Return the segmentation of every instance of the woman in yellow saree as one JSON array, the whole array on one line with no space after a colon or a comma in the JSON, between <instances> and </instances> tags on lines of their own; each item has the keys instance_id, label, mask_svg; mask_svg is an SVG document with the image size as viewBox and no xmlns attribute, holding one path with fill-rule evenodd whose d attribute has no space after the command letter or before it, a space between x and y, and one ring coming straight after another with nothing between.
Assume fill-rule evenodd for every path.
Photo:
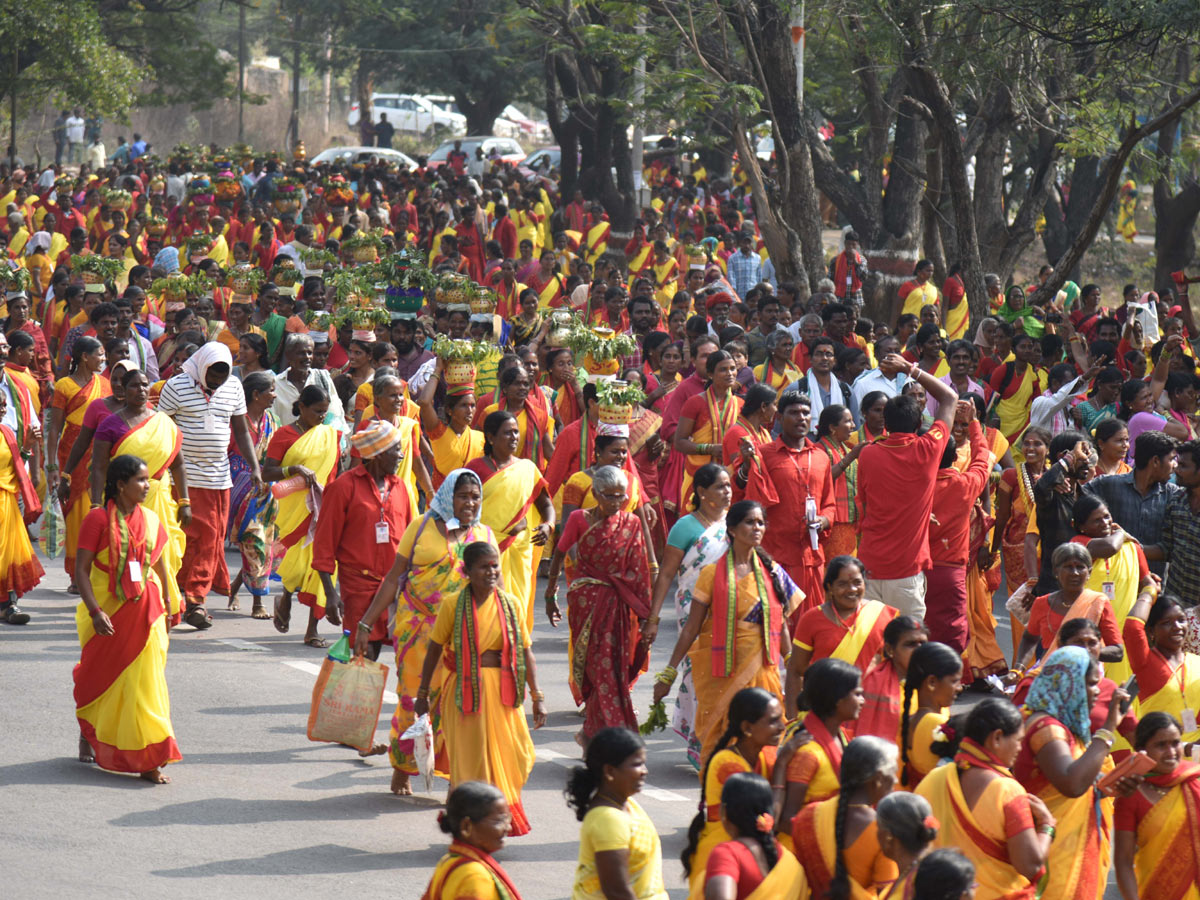
<instances>
[{"instance_id":1,"label":"woman in yellow saree","mask_svg":"<svg viewBox=\"0 0 1200 900\"><path fill-rule=\"evenodd\" d=\"M521 900L519 893L503 868L491 855L503 847L512 817L503 793L493 786L483 782L474 781L461 784L451 791L447 800L445 813L439 818L439 828L453 838L448 851L438 862L430 882L421 900Z\"/></svg>"},{"instance_id":2,"label":"woman in yellow saree","mask_svg":"<svg viewBox=\"0 0 1200 900\"><path fill-rule=\"evenodd\" d=\"M392 793L410 795L409 777L418 773L410 740L402 740L402 735L414 723L413 707L421 677L418 664L442 602L452 602L467 581L461 555L468 544L480 541L496 545L492 530L479 522L482 488L478 475L464 468L450 471L433 498L426 515L411 522L400 539L395 563L384 579L361 623L372 627L401 593L394 624L398 702L392 718L389 751L393 768ZM438 670L431 685L431 705L436 713L445 670ZM360 627L355 639L356 653L365 654L370 640L370 631ZM431 723L436 736L441 722L436 719Z\"/></svg>"},{"instance_id":3,"label":"woman in yellow saree","mask_svg":"<svg viewBox=\"0 0 1200 900\"><path fill-rule=\"evenodd\" d=\"M434 488L421 454L421 426L417 420L405 414L404 410L409 403L405 396L405 385L399 378L392 376L379 376L374 381L375 403L365 410L354 431L362 430L372 421L377 419L385 421L397 428L401 435L402 454L395 473L406 485L419 487L427 498L432 497ZM412 519L419 515L417 490L409 490ZM356 450L351 450L355 466L361 461Z\"/></svg>"},{"instance_id":4,"label":"woman in yellow saree","mask_svg":"<svg viewBox=\"0 0 1200 900\"><path fill-rule=\"evenodd\" d=\"M178 624L181 614L181 596L176 579L183 556L185 541L183 526L191 517L185 470L180 452L181 436L173 420L148 406L149 380L139 369L127 369L113 375L120 379L124 388L125 406L101 422L94 436L91 494L92 507L99 506L111 457L127 454L137 456L146 463L150 476L149 493L143 505L155 513L166 531L168 539L161 549L163 567L168 576L165 586L168 611L172 624ZM172 495L172 483L179 499Z\"/></svg>"},{"instance_id":5,"label":"woman in yellow saree","mask_svg":"<svg viewBox=\"0 0 1200 900\"><path fill-rule=\"evenodd\" d=\"M1127 656L1140 689L1135 708L1139 717L1155 711L1167 712L1182 723L1184 741L1200 741L1200 731L1197 727L1197 713L1200 709L1200 656L1184 651L1188 624L1187 615L1180 598L1165 593L1151 603L1151 594L1142 593L1126 619L1123 634Z\"/></svg>"},{"instance_id":6,"label":"woman in yellow saree","mask_svg":"<svg viewBox=\"0 0 1200 900\"><path fill-rule=\"evenodd\" d=\"M326 615L324 589L318 575L312 568L312 538L321 490L336 476L339 450L339 433L331 426L322 424L331 399L319 385L307 385L295 405L298 417L295 423L278 429L268 445L266 465L263 469L263 480L275 482L298 476L303 478L306 486L279 498L279 509L276 521L280 542L287 550L277 570L283 585L283 592L276 602L274 623L277 630L286 634L289 628L293 593L310 611L304 644L322 649L328 644L317 635L317 621ZM329 617L332 624L341 625L335 613Z\"/></svg>"},{"instance_id":7,"label":"woman in yellow saree","mask_svg":"<svg viewBox=\"0 0 1200 900\"><path fill-rule=\"evenodd\" d=\"M688 842L681 856L689 883L689 899L698 900L703 897L708 857L714 848L730 839L721 819L720 808L725 783L735 774L752 773L769 779L774 769L778 745L784 731L783 706L777 697L760 688L745 688L734 695L728 706L727 718L730 723L716 743L714 751L706 760L701 776L702 791L699 810L689 827Z\"/></svg>"},{"instance_id":8,"label":"woman in yellow saree","mask_svg":"<svg viewBox=\"0 0 1200 900\"><path fill-rule=\"evenodd\" d=\"M1135 749L1146 753L1156 764L1136 792L1117 798L1115 809L1114 866L1117 882L1124 900L1151 898L1155 900L1200 900L1200 766L1185 760L1179 723L1166 713L1153 711L1139 721L1135 739Z\"/></svg>"},{"instance_id":9,"label":"woman in yellow saree","mask_svg":"<svg viewBox=\"0 0 1200 900\"><path fill-rule=\"evenodd\" d=\"M806 875L791 851L779 845L774 836L774 803L770 784L761 776L739 773L728 778L722 792L720 812L723 826L731 839L714 847L706 866L704 900L807 900L810 894Z\"/></svg>"},{"instance_id":10,"label":"woman in yellow saree","mask_svg":"<svg viewBox=\"0 0 1200 900\"><path fill-rule=\"evenodd\" d=\"M445 361L439 358L435 363L433 372L416 399L420 410L420 424L432 451L432 468L430 472L433 488L438 489L450 471L462 468L483 454L483 433L471 427L476 411L476 402L473 382L465 384L447 385L444 400L445 420L440 416L434 406L434 396L443 376Z\"/></svg>"},{"instance_id":11,"label":"woman in yellow saree","mask_svg":"<svg viewBox=\"0 0 1200 900\"><path fill-rule=\"evenodd\" d=\"M468 463L467 468L479 476L482 484L482 523L492 529L499 542L504 589L516 599L523 613L526 629L532 627L537 562L542 548L553 533L555 518L554 510L545 481L534 462L516 456L520 435L516 418L509 412L498 410L488 414L484 422L484 456Z\"/></svg>"},{"instance_id":12,"label":"woman in yellow saree","mask_svg":"<svg viewBox=\"0 0 1200 900\"><path fill-rule=\"evenodd\" d=\"M690 398L683 404L673 439L674 448L686 455L681 485L677 497L688 498L692 496L692 481L697 470L709 462L723 463L723 446L726 432L735 425L741 412L742 400L732 392L737 373L737 366L731 355L723 351L714 351L707 358L706 367L710 385L704 392Z\"/></svg>"},{"instance_id":13,"label":"woman in yellow saree","mask_svg":"<svg viewBox=\"0 0 1200 900\"><path fill-rule=\"evenodd\" d=\"M1025 701L1026 731L1013 771L1018 781L1030 792L1040 797L1056 820L1056 833L1048 861L1049 881L1043 890L1044 896L1085 900L1103 898L1110 862L1112 799L1102 799L1093 787L1111 751L1122 701L1129 698L1122 690L1115 691L1104 728L1092 734L1090 712L1099 691L1100 669L1086 649L1071 646L1058 648L1046 660Z\"/></svg>"},{"instance_id":14,"label":"woman in yellow saree","mask_svg":"<svg viewBox=\"0 0 1200 900\"><path fill-rule=\"evenodd\" d=\"M608 900L617 896L627 900L667 900L662 871L661 843L654 824L633 796L641 790L647 773L645 744L637 733L621 727L609 727L598 732L586 751L585 765L574 767L568 776L566 791L567 803L581 823L578 859L570 900Z\"/></svg>"},{"instance_id":15,"label":"woman in yellow saree","mask_svg":"<svg viewBox=\"0 0 1200 900\"><path fill-rule=\"evenodd\" d=\"M1140 592L1155 590L1146 557L1140 543L1129 535L1115 523L1106 504L1093 495L1082 493L1072 509L1073 524L1080 533L1073 541L1085 545L1093 561L1091 572L1086 589L1106 596L1119 634ZM1118 683L1126 682L1133 673L1128 660L1123 658L1119 661L1106 660L1104 676Z\"/></svg>"},{"instance_id":16,"label":"woman in yellow saree","mask_svg":"<svg viewBox=\"0 0 1200 900\"><path fill-rule=\"evenodd\" d=\"M437 702L443 731L434 746L438 768L449 773L452 788L466 781L485 780L504 792L512 815L511 833L516 836L528 833L531 827L521 802L521 793L536 757L524 712L526 686L532 696L534 728L541 728L547 720L543 693L538 689L535 659L530 648L529 627L523 619L524 608L499 587L501 571L499 555L492 544L476 541L463 550L463 563L469 582L453 597L441 604L428 642L413 710L417 717L431 712L430 695L435 672L442 667L443 687Z\"/></svg>"},{"instance_id":17,"label":"woman in yellow saree","mask_svg":"<svg viewBox=\"0 0 1200 900\"><path fill-rule=\"evenodd\" d=\"M946 755L954 761L933 769L914 792L927 800L940 827L933 844L958 850L974 864L976 871L976 900L1035 900L1037 882L1045 873L1056 821L1039 798L1028 793L1009 771L1020 750L1025 726L1020 712L1007 699L985 698L958 723L958 739L946 742Z\"/></svg>"},{"instance_id":18,"label":"woman in yellow saree","mask_svg":"<svg viewBox=\"0 0 1200 900\"><path fill-rule=\"evenodd\" d=\"M745 500L731 506L725 520L731 548L715 563L702 570L693 589L691 607L666 669L659 674L654 690L654 701L665 699L676 676L676 668L686 654L690 656L696 697L696 735L701 744L701 759L707 759L717 746L719 736L726 730L727 712L732 697L745 687L761 687L783 701L780 667L790 642L785 618L803 598L793 584L789 595L775 585L791 584L777 563L762 561L760 547L766 524L762 506L755 501Z\"/></svg>"},{"instance_id":19,"label":"woman in yellow saree","mask_svg":"<svg viewBox=\"0 0 1200 900\"><path fill-rule=\"evenodd\" d=\"M167 578L160 553L168 538L156 514L141 505L149 490L149 471L139 458L127 455L115 458L108 467L103 506L89 512L80 531L76 574L82 597L75 616L82 652L74 671L75 701L81 730L80 759L112 771L134 773L155 784L169 781L159 768L182 758L172 732L165 669L169 634L161 585Z\"/></svg>"},{"instance_id":20,"label":"woman in yellow saree","mask_svg":"<svg viewBox=\"0 0 1200 900\"><path fill-rule=\"evenodd\" d=\"M85 413L92 401L111 395L112 391L108 380L100 374L105 366L105 352L99 340L88 336L76 339L72 349L70 373L56 382L50 407L46 412L47 456L47 493L58 489L61 465L69 482L69 493L62 505L66 526L65 565L68 575L73 578L75 571L75 550L81 525L88 512L87 495L91 446L89 442L75 468L66 468L76 440L83 426ZM69 592L78 586L72 581Z\"/></svg>"},{"instance_id":21,"label":"woman in yellow saree","mask_svg":"<svg viewBox=\"0 0 1200 900\"><path fill-rule=\"evenodd\" d=\"M889 741L873 736L864 736L850 741L843 755L841 773L841 790L837 796L803 808L790 823L796 856L805 870L813 895L838 900L874 900L879 891L898 879L897 865L882 852L877 834L875 805L891 792L896 782L897 768L896 746Z\"/></svg>"}]
</instances>

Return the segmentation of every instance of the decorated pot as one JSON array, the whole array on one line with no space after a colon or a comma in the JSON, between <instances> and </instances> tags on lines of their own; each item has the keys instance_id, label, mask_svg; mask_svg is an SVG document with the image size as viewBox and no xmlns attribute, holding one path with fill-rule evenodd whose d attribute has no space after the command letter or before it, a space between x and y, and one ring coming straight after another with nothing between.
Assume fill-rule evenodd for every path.
<instances>
[{"instance_id":1,"label":"decorated pot","mask_svg":"<svg viewBox=\"0 0 1200 900\"><path fill-rule=\"evenodd\" d=\"M443 371L443 378L448 388L473 383L476 376L476 367L472 362L461 360L446 362Z\"/></svg>"},{"instance_id":2,"label":"decorated pot","mask_svg":"<svg viewBox=\"0 0 1200 900\"><path fill-rule=\"evenodd\" d=\"M598 416L601 423L612 425L628 425L632 418L633 408L631 404L610 405L600 404L598 410Z\"/></svg>"}]
</instances>

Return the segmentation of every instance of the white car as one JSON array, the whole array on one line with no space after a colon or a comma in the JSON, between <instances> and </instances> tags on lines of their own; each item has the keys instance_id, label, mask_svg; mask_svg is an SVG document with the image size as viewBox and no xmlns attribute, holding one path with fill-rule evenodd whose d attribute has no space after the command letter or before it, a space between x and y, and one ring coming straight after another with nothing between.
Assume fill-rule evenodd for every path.
<instances>
[{"instance_id":1,"label":"white car","mask_svg":"<svg viewBox=\"0 0 1200 900\"><path fill-rule=\"evenodd\" d=\"M474 159L476 148L482 147L485 158L489 157L494 149L504 162L517 164L525 160L526 154L517 141L509 138L493 136L470 136L446 141L433 151L428 158L427 164L431 168L435 168L445 163L457 139L461 142L461 149L467 153L468 161Z\"/></svg>"},{"instance_id":2,"label":"white car","mask_svg":"<svg viewBox=\"0 0 1200 900\"><path fill-rule=\"evenodd\" d=\"M441 129L457 135L466 131L466 117L459 113L441 109L424 97L418 95L377 93L372 95L372 120L374 124L381 121L381 116L386 113L389 122L397 132L430 133ZM351 105L347 121L349 127L357 127L360 119L360 105L356 102Z\"/></svg>"},{"instance_id":3,"label":"white car","mask_svg":"<svg viewBox=\"0 0 1200 900\"><path fill-rule=\"evenodd\" d=\"M523 113L510 103L493 122L492 135L509 138L534 137L538 130L538 124ZM460 114L455 98L445 95L424 95L425 99L439 109L449 113Z\"/></svg>"},{"instance_id":4,"label":"white car","mask_svg":"<svg viewBox=\"0 0 1200 900\"><path fill-rule=\"evenodd\" d=\"M389 163L393 163L400 168L417 169L417 162L400 151L386 148L362 146L337 146L325 150L312 159L312 165L341 163L346 164L364 163L373 157Z\"/></svg>"}]
</instances>

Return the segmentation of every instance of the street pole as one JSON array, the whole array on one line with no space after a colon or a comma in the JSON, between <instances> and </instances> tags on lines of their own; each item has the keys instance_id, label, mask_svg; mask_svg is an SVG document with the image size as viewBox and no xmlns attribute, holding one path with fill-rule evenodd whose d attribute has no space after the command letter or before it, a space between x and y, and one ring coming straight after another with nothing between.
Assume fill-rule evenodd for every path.
<instances>
[{"instance_id":1,"label":"street pole","mask_svg":"<svg viewBox=\"0 0 1200 900\"><path fill-rule=\"evenodd\" d=\"M804 66L805 44L805 0L801 0L797 16L792 17L791 32L796 62L797 96L799 109L803 112L804 100Z\"/></svg>"},{"instance_id":2,"label":"street pole","mask_svg":"<svg viewBox=\"0 0 1200 900\"><path fill-rule=\"evenodd\" d=\"M239 4L238 58L238 143L244 143L244 103L245 81L246 51L245 35L246 19L246 8L244 2Z\"/></svg>"},{"instance_id":3,"label":"street pole","mask_svg":"<svg viewBox=\"0 0 1200 900\"><path fill-rule=\"evenodd\" d=\"M16 143L17 111L17 85L19 70L19 52L14 45L12 82L10 88L10 128L11 134L9 154L10 171L15 168L17 150Z\"/></svg>"},{"instance_id":4,"label":"street pole","mask_svg":"<svg viewBox=\"0 0 1200 900\"><path fill-rule=\"evenodd\" d=\"M644 101L646 70L645 55L639 55L635 67L633 93L633 104L638 116L633 129L631 153L633 182L636 208L640 210L642 200L643 182L642 178L644 149L643 143L644 131L641 119L641 107ZM644 36L646 29L639 14L639 24L635 26L635 31L639 37Z\"/></svg>"}]
</instances>

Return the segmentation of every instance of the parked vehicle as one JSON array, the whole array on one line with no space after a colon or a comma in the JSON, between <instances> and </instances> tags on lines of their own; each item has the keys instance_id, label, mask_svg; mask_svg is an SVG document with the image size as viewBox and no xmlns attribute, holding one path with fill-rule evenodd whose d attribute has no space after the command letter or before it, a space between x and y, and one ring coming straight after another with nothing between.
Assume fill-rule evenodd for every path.
<instances>
[{"instance_id":1,"label":"parked vehicle","mask_svg":"<svg viewBox=\"0 0 1200 900\"><path fill-rule=\"evenodd\" d=\"M550 169L557 169L561 167L562 152L560 147L554 146L540 149L531 153L522 160L518 167L527 175L536 172L543 173Z\"/></svg>"},{"instance_id":2,"label":"parked vehicle","mask_svg":"<svg viewBox=\"0 0 1200 900\"><path fill-rule=\"evenodd\" d=\"M417 162L401 151L385 148L361 146L339 146L326 149L312 159L312 164L331 164L339 162L345 164L365 163L372 157L392 163L401 168L417 169Z\"/></svg>"},{"instance_id":3,"label":"parked vehicle","mask_svg":"<svg viewBox=\"0 0 1200 900\"><path fill-rule=\"evenodd\" d=\"M376 93L372 95L372 123L378 123L386 112L389 123L399 132L432 133L439 129L454 133L463 133L466 129L466 117L460 113L447 111L438 107L428 99L420 95ZM347 121L349 127L357 127L360 119L360 105L356 102L351 105Z\"/></svg>"},{"instance_id":4,"label":"parked vehicle","mask_svg":"<svg viewBox=\"0 0 1200 900\"><path fill-rule=\"evenodd\" d=\"M428 157L428 168L435 168L445 163L449 154L454 148L455 141L461 141L461 149L468 154L468 160L474 160L476 148L482 147L485 158L490 157L494 148L504 162L518 164L525 159L526 153L515 139L492 136L471 136L444 141Z\"/></svg>"}]
</instances>

